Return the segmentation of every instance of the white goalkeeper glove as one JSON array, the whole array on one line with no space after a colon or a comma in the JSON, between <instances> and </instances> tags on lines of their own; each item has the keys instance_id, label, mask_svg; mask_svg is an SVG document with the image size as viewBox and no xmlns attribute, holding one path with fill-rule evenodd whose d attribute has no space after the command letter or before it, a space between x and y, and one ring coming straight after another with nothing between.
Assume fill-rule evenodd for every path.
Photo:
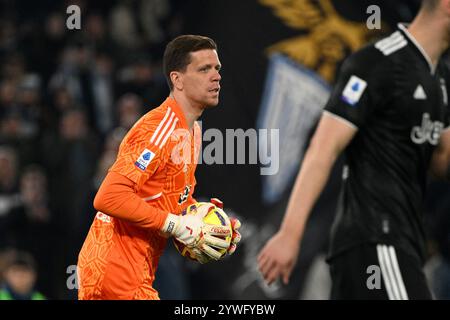
<instances>
[{"instance_id":1,"label":"white goalkeeper glove","mask_svg":"<svg viewBox=\"0 0 450 320\"><path fill-rule=\"evenodd\" d=\"M229 248L229 243L224 239L230 235L230 229L224 226L207 224L202 221L211 207L207 206L203 206L198 209L200 211L195 215L182 215L178 216L173 214L169 214L164 224L162 231L171 234L179 241L195 251L199 250L215 260L219 260L222 255L217 249L225 249Z\"/></svg>"}]
</instances>

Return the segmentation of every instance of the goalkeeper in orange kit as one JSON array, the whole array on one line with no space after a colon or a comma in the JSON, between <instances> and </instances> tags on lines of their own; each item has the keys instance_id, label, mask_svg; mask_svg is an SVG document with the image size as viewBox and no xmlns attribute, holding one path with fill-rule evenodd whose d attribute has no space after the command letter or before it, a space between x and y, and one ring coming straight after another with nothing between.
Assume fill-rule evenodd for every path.
<instances>
[{"instance_id":1,"label":"goalkeeper in orange kit","mask_svg":"<svg viewBox=\"0 0 450 320\"><path fill-rule=\"evenodd\" d=\"M218 104L221 77L219 72L221 67L214 41L204 36L184 35L173 40L167 45L164 55L164 70L170 89L170 96L157 108L144 115L127 134L121 144L117 159L108 172L94 200L94 206L98 211L80 252L78 261L79 299L159 299L158 292L152 287L159 259L166 245L168 236L172 236L189 247L215 260L222 259L219 249L227 249L229 255L233 253L240 238L238 220L232 219L232 243L228 243L221 237L230 229L206 224L197 216L179 214L189 205L196 202L193 195L196 182L194 176L201 145L201 131L196 121L203 111Z\"/></svg>"}]
</instances>

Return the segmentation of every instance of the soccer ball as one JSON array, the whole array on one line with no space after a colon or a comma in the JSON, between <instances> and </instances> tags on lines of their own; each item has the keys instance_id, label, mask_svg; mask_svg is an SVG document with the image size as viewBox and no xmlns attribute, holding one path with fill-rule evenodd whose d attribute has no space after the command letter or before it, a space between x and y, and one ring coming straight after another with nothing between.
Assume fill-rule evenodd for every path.
<instances>
[{"instance_id":1,"label":"soccer ball","mask_svg":"<svg viewBox=\"0 0 450 320\"><path fill-rule=\"evenodd\" d=\"M182 213L182 215L191 214L197 214L201 210L208 210L208 212L203 219L204 222L209 224L216 225L229 226L230 230L230 235L224 239L229 243L231 243L231 237L232 232L230 219L224 211L211 203L205 202L197 202L187 207ZM174 245L181 255L186 257L197 262L204 263L211 262L209 261L214 260L202 252L196 251L177 240L178 239L173 238ZM221 253L221 257L227 253L227 249L216 249ZM207 205L207 208L203 207Z\"/></svg>"}]
</instances>

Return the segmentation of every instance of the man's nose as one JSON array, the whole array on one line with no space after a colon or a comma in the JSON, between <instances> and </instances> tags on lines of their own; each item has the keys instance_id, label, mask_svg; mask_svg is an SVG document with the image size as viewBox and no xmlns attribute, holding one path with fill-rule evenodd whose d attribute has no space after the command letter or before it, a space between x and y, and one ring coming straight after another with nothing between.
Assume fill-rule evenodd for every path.
<instances>
[{"instance_id":1,"label":"man's nose","mask_svg":"<svg viewBox=\"0 0 450 320\"><path fill-rule=\"evenodd\" d=\"M221 80L221 76L219 71L216 71L213 76L213 79L211 80L215 81L219 81Z\"/></svg>"}]
</instances>

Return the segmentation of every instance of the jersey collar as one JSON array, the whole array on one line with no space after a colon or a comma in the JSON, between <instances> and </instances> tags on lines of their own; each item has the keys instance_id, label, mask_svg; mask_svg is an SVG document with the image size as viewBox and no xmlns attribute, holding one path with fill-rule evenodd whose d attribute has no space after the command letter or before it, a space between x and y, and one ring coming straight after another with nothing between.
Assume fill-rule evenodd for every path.
<instances>
[{"instance_id":1,"label":"jersey collar","mask_svg":"<svg viewBox=\"0 0 450 320\"><path fill-rule=\"evenodd\" d=\"M407 24L405 23L398 23L398 27L415 46L419 51L423 57L426 61L430 69L431 74L434 75L437 66L433 66L431 60L423 48L413 36L407 29Z\"/></svg>"},{"instance_id":2,"label":"jersey collar","mask_svg":"<svg viewBox=\"0 0 450 320\"><path fill-rule=\"evenodd\" d=\"M186 129L189 129L185 116L183 111L175 99L170 96L168 97L167 97L164 103L168 105L175 113L181 123L182 127Z\"/></svg>"}]
</instances>

